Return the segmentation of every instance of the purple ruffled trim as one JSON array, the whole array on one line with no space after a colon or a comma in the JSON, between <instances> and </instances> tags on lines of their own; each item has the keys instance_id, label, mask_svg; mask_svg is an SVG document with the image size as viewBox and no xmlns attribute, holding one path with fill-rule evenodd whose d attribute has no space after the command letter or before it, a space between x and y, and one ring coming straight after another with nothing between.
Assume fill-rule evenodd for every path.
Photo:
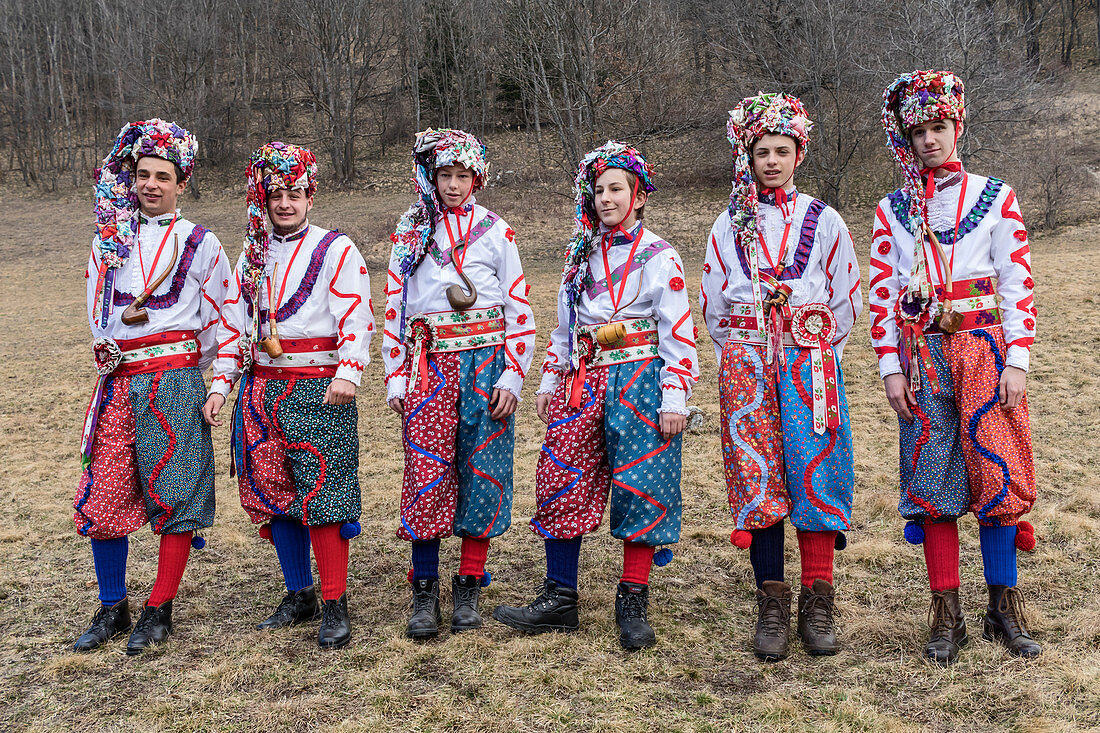
<instances>
[{"instance_id":1,"label":"purple ruffled trim","mask_svg":"<svg viewBox=\"0 0 1100 733\"><path fill-rule=\"evenodd\" d=\"M294 315L304 304L315 286L324 262L329 246L342 234L337 230L333 230L324 235L312 253L309 265L295 292L278 310L276 314L276 322L282 322ZM252 304L250 299L245 295L248 315L252 316ZM261 320L268 320L268 309L260 309Z\"/></svg>"},{"instance_id":2,"label":"purple ruffled trim","mask_svg":"<svg viewBox=\"0 0 1100 733\"><path fill-rule=\"evenodd\" d=\"M151 297L146 301L143 307L156 310L172 307L178 302L180 296L199 244L209 231L196 225L187 239L171 282L171 288L165 293ZM113 300L114 304L118 306L127 306L135 300L135 295L115 290Z\"/></svg>"},{"instance_id":3,"label":"purple ruffled trim","mask_svg":"<svg viewBox=\"0 0 1100 733\"><path fill-rule=\"evenodd\" d=\"M801 278L808 263L813 246L820 217L827 205L822 200L812 199L804 218L800 232L799 243L790 266L784 269L779 280L789 280ZM747 251L742 247L737 247L736 250L741 267L746 279L751 279ZM771 268L762 268L761 272L775 277L775 271Z\"/></svg>"}]
</instances>

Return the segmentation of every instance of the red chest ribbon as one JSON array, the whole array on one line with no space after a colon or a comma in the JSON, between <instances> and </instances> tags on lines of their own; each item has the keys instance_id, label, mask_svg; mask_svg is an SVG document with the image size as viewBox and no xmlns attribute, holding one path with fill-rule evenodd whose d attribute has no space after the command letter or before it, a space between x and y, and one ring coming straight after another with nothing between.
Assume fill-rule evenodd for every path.
<instances>
[{"instance_id":1,"label":"red chest ribbon","mask_svg":"<svg viewBox=\"0 0 1100 733\"><path fill-rule=\"evenodd\" d=\"M836 317L824 303L807 303L795 309L791 317L791 330L793 339L799 346L809 349L811 362L813 415L814 432L822 435L828 429L835 429L840 425L838 380L835 357L831 344L837 333Z\"/></svg>"}]
</instances>

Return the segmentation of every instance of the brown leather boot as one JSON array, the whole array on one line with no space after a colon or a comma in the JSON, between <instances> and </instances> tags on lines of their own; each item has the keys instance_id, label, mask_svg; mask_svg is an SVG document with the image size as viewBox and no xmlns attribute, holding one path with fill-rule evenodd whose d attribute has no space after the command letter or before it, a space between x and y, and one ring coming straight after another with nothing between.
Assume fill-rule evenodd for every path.
<instances>
[{"instance_id":1,"label":"brown leather boot","mask_svg":"<svg viewBox=\"0 0 1100 733\"><path fill-rule=\"evenodd\" d=\"M813 656L835 655L840 647L835 633L834 616L835 612L833 586L826 581L817 578L811 587L801 586L798 604L798 632L807 653Z\"/></svg>"},{"instance_id":2,"label":"brown leather boot","mask_svg":"<svg viewBox=\"0 0 1100 733\"><path fill-rule=\"evenodd\" d=\"M932 598L928 616L928 621L931 631L925 651L926 658L941 666L947 666L956 661L961 647L966 645L968 641L965 620L962 612L957 588L949 590L932 592Z\"/></svg>"},{"instance_id":3,"label":"brown leather boot","mask_svg":"<svg viewBox=\"0 0 1100 733\"><path fill-rule=\"evenodd\" d=\"M1033 658L1041 654L1042 648L1027 632L1023 598L1017 588L1001 585L988 585L989 601L983 625L983 637L989 640L997 639L1003 643L1014 656Z\"/></svg>"},{"instance_id":4,"label":"brown leather boot","mask_svg":"<svg viewBox=\"0 0 1100 733\"><path fill-rule=\"evenodd\" d=\"M776 661L784 659L788 656L792 591L789 585L781 581L764 581L762 589L756 590L758 615L753 646L753 650L757 657L763 661Z\"/></svg>"}]
</instances>

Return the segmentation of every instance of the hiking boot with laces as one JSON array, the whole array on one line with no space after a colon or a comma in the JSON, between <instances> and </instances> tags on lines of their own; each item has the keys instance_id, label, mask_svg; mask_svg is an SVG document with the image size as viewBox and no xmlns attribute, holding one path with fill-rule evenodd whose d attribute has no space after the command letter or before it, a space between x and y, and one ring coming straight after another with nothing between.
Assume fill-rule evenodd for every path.
<instances>
[{"instance_id":1,"label":"hiking boot with laces","mask_svg":"<svg viewBox=\"0 0 1100 733\"><path fill-rule=\"evenodd\" d=\"M756 601L758 608L758 616L753 645L753 650L756 656L763 661L777 661L787 658L789 649L790 623L792 591L789 585L781 581L765 581L756 592Z\"/></svg>"},{"instance_id":2,"label":"hiking boot with laces","mask_svg":"<svg viewBox=\"0 0 1100 733\"><path fill-rule=\"evenodd\" d=\"M412 613L406 628L406 637L414 639L425 639L437 636L441 619L439 582L437 577L413 579L412 585Z\"/></svg>"},{"instance_id":3,"label":"hiking boot with laces","mask_svg":"<svg viewBox=\"0 0 1100 733\"><path fill-rule=\"evenodd\" d=\"M452 581L453 611L450 628L452 633L479 628L483 625L482 618L478 610L478 604L481 585L481 577L474 575L454 575Z\"/></svg>"},{"instance_id":4,"label":"hiking boot with laces","mask_svg":"<svg viewBox=\"0 0 1100 733\"><path fill-rule=\"evenodd\" d=\"M835 611L833 586L823 579L816 579L810 588L802 584L798 604L798 632L807 653L813 656L835 655L840 647L836 636L834 620Z\"/></svg>"},{"instance_id":5,"label":"hiking boot with laces","mask_svg":"<svg viewBox=\"0 0 1100 733\"><path fill-rule=\"evenodd\" d=\"M85 652L91 651L101 646L111 639L129 631L133 627L129 609L128 598L125 598L111 606L101 604L95 613L88 629L74 642L74 651Z\"/></svg>"},{"instance_id":6,"label":"hiking boot with laces","mask_svg":"<svg viewBox=\"0 0 1100 733\"><path fill-rule=\"evenodd\" d=\"M174 629L171 616L173 601L169 600L156 607L145 605L128 641L126 653L131 656L140 654L149 647L164 642Z\"/></svg>"},{"instance_id":7,"label":"hiking boot with laces","mask_svg":"<svg viewBox=\"0 0 1100 733\"><path fill-rule=\"evenodd\" d=\"M492 614L495 619L515 629L529 633L543 633L551 631L571 632L579 629L578 594L575 589L561 586L549 579L545 579L540 595L525 607L498 606Z\"/></svg>"},{"instance_id":8,"label":"hiking boot with laces","mask_svg":"<svg viewBox=\"0 0 1100 733\"><path fill-rule=\"evenodd\" d=\"M961 647L967 645L968 639L965 621L961 608L957 589L933 592L928 617L928 622L931 630L925 653L927 659L941 666L947 666L956 661Z\"/></svg>"},{"instance_id":9,"label":"hiking boot with laces","mask_svg":"<svg viewBox=\"0 0 1100 733\"><path fill-rule=\"evenodd\" d=\"M317 618L320 612L316 591L313 585L295 592L288 592L271 615L256 626L257 630L266 630L287 627L311 621Z\"/></svg>"},{"instance_id":10,"label":"hiking boot with laces","mask_svg":"<svg viewBox=\"0 0 1100 733\"><path fill-rule=\"evenodd\" d=\"M350 620L347 608L346 592L337 599L324 601L322 611L322 618L319 629L318 644L321 649L336 649L345 647L349 643L351 635Z\"/></svg>"},{"instance_id":11,"label":"hiking boot with laces","mask_svg":"<svg viewBox=\"0 0 1100 733\"><path fill-rule=\"evenodd\" d=\"M648 585L636 583L620 582L617 587L616 600L616 622L620 629L619 642L625 650L635 650L654 646L656 642L655 634L647 619L648 597Z\"/></svg>"},{"instance_id":12,"label":"hiking boot with laces","mask_svg":"<svg viewBox=\"0 0 1100 733\"><path fill-rule=\"evenodd\" d=\"M983 637L989 640L997 640L1003 643L1012 655L1027 658L1033 658L1042 654L1042 648L1030 635L1026 627L1025 609L1022 596L1016 587L1000 585L988 585L989 601L983 625Z\"/></svg>"}]
</instances>

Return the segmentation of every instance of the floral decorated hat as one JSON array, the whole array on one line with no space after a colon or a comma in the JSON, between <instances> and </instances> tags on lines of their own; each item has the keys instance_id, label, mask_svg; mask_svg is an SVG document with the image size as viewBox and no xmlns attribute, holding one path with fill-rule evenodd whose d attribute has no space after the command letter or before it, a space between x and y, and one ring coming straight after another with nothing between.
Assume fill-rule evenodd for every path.
<instances>
[{"instance_id":1,"label":"floral decorated hat","mask_svg":"<svg viewBox=\"0 0 1100 733\"><path fill-rule=\"evenodd\" d=\"M474 173L473 193L480 190L487 181L488 164L486 160L486 148L475 136L462 130L429 128L417 134L412 152L413 162L413 178L417 199L402 216L391 238L399 264L402 279L412 272L424 257L432 240L436 217L445 210L439 200L434 180L437 169L450 165L463 165Z\"/></svg>"},{"instance_id":2,"label":"floral decorated hat","mask_svg":"<svg viewBox=\"0 0 1100 733\"><path fill-rule=\"evenodd\" d=\"M192 173L198 147L196 139L190 132L174 123L157 118L128 123L122 127L112 149L95 172L94 209L99 247L105 264L112 269L120 267L128 257L136 235L139 204L135 187L134 168L141 157L150 156L162 158L177 165L184 176L180 183L187 183Z\"/></svg>"},{"instance_id":3,"label":"floral decorated hat","mask_svg":"<svg viewBox=\"0 0 1100 733\"><path fill-rule=\"evenodd\" d=\"M729 206L731 222L739 244L746 247L756 238L756 223L759 205L757 189L752 169L751 156L752 145L762 136L769 133L785 135L795 140L802 155L806 149L814 126L799 98L783 93L762 93L742 99L729 114L727 137L733 149L733 162L734 176Z\"/></svg>"},{"instance_id":4,"label":"floral decorated hat","mask_svg":"<svg viewBox=\"0 0 1100 733\"><path fill-rule=\"evenodd\" d=\"M317 186L317 166L315 156L309 148L275 141L262 146L252 154L246 167L248 220L244 249L246 258L242 288L248 297L254 300L260 283L263 279L270 237L267 227L266 200L269 193L275 189L304 190L307 196L314 196Z\"/></svg>"},{"instance_id":5,"label":"floral decorated hat","mask_svg":"<svg viewBox=\"0 0 1100 733\"><path fill-rule=\"evenodd\" d=\"M940 119L953 119L961 125L966 120L964 83L953 73L944 71L919 70L900 76L884 90L882 120L888 146L905 178L904 190L909 196L911 215L919 222L925 220L927 215L923 193L924 183L920 173L920 167L911 147L909 132L916 125Z\"/></svg>"},{"instance_id":6,"label":"floral decorated hat","mask_svg":"<svg viewBox=\"0 0 1100 733\"><path fill-rule=\"evenodd\" d=\"M636 149L617 141L609 141L602 146L588 153L581 162L574 182L575 202L575 214L574 231L567 245L563 273L563 279L572 304L577 302L583 289L582 281L587 273L588 259L593 247L594 235L599 222L595 209L594 196L595 181L609 168L619 168L634 174L637 178L640 189L649 194L657 190L652 180L653 168Z\"/></svg>"}]
</instances>

